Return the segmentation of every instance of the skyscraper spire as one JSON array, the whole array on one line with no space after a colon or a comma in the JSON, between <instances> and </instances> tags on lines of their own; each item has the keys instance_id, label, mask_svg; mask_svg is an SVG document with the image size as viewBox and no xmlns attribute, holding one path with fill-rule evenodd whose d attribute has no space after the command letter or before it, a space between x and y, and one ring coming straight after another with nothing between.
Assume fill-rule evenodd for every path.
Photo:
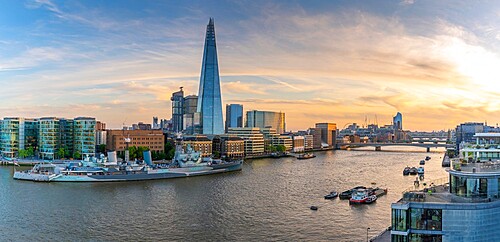
<instances>
[{"instance_id":1,"label":"skyscraper spire","mask_svg":"<svg viewBox=\"0 0 500 242\"><path fill-rule=\"evenodd\" d=\"M211 17L207 26L206 33L200 80L198 100L197 111L201 116L202 134L223 134L224 132L222 109L222 105L218 64L217 51L216 46L214 20Z\"/></svg>"}]
</instances>

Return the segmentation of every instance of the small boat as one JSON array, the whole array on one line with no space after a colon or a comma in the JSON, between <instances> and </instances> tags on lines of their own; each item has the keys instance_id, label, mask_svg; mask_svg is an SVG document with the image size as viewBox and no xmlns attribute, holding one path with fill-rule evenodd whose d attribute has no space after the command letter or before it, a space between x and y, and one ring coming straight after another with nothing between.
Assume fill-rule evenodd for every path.
<instances>
[{"instance_id":1,"label":"small boat","mask_svg":"<svg viewBox=\"0 0 500 242\"><path fill-rule=\"evenodd\" d=\"M376 195L374 196L379 197L387 194L388 190L389 189L385 189L377 187L376 188L372 188L370 191L369 195Z\"/></svg>"},{"instance_id":2,"label":"small boat","mask_svg":"<svg viewBox=\"0 0 500 242\"><path fill-rule=\"evenodd\" d=\"M375 195L370 195L370 192L366 189L358 189L351 195L353 196L349 199L349 203L352 204L366 204L373 203L375 200L376 202L377 196Z\"/></svg>"},{"instance_id":3,"label":"small boat","mask_svg":"<svg viewBox=\"0 0 500 242\"><path fill-rule=\"evenodd\" d=\"M324 196L325 199L333 199L337 197L338 195L339 194L335 191L333 191L329 194Z\"/></svg>"},{"instance_id":4,"label":"small boat","mask_svg":"<svg viewBox=\"0 0 500 242\"><path fill-rule=\"evenodd\" d=\"M411 168L410 169L410 175L417 175L418 171L417 168L413 167Z\"/></svg>"},{"instance_id":5,"label":"small boat","mask_svg":"<svg viewBox=\"0 0 500 242\"><path fill-rule=\"evenodd\" d=\"M403 175L409 175L410 173L410 167L406 166L408 167L405 167L403 171Z\"/></svg>"},{"instance_id":6,"label":"small boat","mask_svg":"<svg viewBox=\"0 0 500 242\"><path fill-rule=\"evenodd\" d=\"M421 160L419 164L421 165L425 165L425 160Z\"/></svg>"},{"instance_id":7,"label":"small boat","mask_svg":"<svg viewBox=\"0 0 500 242\"><path fill-rule=\"evenodd\" d=\"M372 196L369 196L365 202L365 204L370 204L376 201L378 197L374 195L370 195Z\"/></svg>"},{"instance_id":8,"label":"small boat","mask_svg":"<svg viewBox=\"0 0 500 242\"><path fill-rule=\"evenodd\" d=\"M309 159L317 157L312 153L304 153L306 154L301 154L297 156L297 159Z\"/></svg>"},{"instance_id":9,"label":"small boat","mask_svg":"<svg viewBox=\"0 0 500 242\"><path fill-rule=\"evenodd\" d=\"M421 175L424 174L424 167L419 167L417 171L417 173Z\"/></svg>"},{"instance_id":10,"label":"small boat","mask_svg":"<svg viewBox=\"0 0 500 242\"><path fill-rule=\"evenodd\" d=\"M340 194L339 193L339 198L342 199L347 199L351 198L354 191L358 189L366 189L366 187L362 186L358 186L356 187L355 187L351 189L344 191Z\"/></svg>"},{"instance_id":11,"label":"small boat","mask_svg":"<svg viewBox=\"0 0 500 242\"><path fill-rule=\"evenodd\" d=\"M311 206L310 209L315 211L319 209L318 208L317 206Z\"/></svg>"},{"instance_id":12,"label":"small boat","mask_svg":"<svg viewBox=\"0 0 500 242\"><path fill-rule=\"evenodd\" d=\"M425 160L427 161L431 159L431 157L430 156L426 156Z\"/></svg>"}]
</instances>

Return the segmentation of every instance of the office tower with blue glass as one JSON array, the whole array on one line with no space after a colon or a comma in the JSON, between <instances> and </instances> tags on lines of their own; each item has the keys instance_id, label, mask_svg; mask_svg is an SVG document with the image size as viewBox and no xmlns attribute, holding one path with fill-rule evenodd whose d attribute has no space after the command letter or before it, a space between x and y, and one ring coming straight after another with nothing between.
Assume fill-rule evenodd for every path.
<instances>
[{"instance_id":1,"label":"office tower with blue glass","mask_svg":"<svg viewBox=\"0 0 500 242\"><path fill-rule=\"evenodd\" d=\"M201 116L202 134L224 134L224 128L222 110L222 105L220 83L217 54L214 21L211 17L207 26L202 63L198 100L197 111Z\"/></svg>"},{"instance_id":2,"label":"office tower with blue glass","mask_svg":"<svg viewBox=\"0 0 500 242\"><path fill-rule=\"evenodd\" d=\"M232 128L243 127L243 106L240 104L227 104L226 107L226 116L225 129L226 133L228 132L228 128Z\"/></svg>"}]
</instances>

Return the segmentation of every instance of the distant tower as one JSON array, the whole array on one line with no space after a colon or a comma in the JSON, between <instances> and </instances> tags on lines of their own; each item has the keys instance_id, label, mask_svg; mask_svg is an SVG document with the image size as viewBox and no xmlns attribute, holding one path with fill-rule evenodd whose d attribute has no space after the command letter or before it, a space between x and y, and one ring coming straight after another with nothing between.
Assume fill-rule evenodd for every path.
<instances>
[{"instance_id":1,"label":"distant tower","mask_svg":"<svg viewBox=\"0 0 500 242\"><path fill-rule=\"evenodd\" d=\"M226 114L225 131L228 132L228 128L243 127L243 106L240 104L227 104L226 107Z\"/></svg>"},{"instance_id":2,"label":"distant tower","mask_svg":"<svg viewBox=\"0 0 500 242\"><path fill-rule=\"evenodd\" d=\"M394 130L401 130L403 129L402 122L402 115L399 111L393 118L393 124Z\"/></svg>"},{"instance_id":3,"label":"distant tower","mask_svg":"<svg viewBox=\"0 0 500 242\"><path fill-rule=\"evenodd\" d=\"M222 110L222 104L218 63L216 45L214 21L211 17L206 30L206 34L202 64L200 81L198 99L197 111L201 116L202 134L224 134L224 128Z\"/></svg>"},{"instance_id":4,"label":"distant tower","mask_svg":"<svg viewBox=\"0 0 500 242\"><path fill-rule=\"evenodd\" d=\"M172 100L172 131L175 132L181 132L183 128L183 124L184 104L184 96L183 87L180 87L180 90L176 92L172 93L171 102Z\"/></svg>"}]
</instances>

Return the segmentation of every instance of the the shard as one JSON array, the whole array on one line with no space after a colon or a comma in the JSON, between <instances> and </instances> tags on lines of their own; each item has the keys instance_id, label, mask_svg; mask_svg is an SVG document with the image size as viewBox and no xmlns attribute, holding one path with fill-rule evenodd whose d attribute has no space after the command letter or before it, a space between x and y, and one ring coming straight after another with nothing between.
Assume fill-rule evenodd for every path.
<instances>
[{"instance_id":1,"label":"the shard","mask_svg":"<svg viewBox=\"0 0 500 242\"><path fill-rule=\"evenodd\" d=\"M218 63L215 34L214 20L211 17L207 26L202 63L197 110L200 114L202 130L202 134L223 134L224 132L220 83Z\"/></svg>"}]
</instances>

